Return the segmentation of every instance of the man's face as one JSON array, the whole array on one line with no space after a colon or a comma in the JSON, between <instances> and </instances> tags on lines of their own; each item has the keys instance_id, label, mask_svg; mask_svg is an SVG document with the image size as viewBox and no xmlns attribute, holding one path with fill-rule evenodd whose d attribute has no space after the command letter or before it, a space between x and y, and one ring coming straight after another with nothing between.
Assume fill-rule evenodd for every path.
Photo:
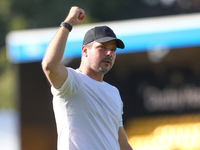
<instances>
[{"instance_id":1,"label":"man's face","mask_svg":"<svg viewBox=\"0 0 200 150\"><path fill-rule=\"evenodd\" d=\"M116 41L114 40L103 43L99 43L94 41L93 45L92 45L91 49L88 50L88 65L89 69L90 69L96 72L97 73L102 74L106 74L112 67L114 63L116 56Z\"/></svg>"}]
</instances>

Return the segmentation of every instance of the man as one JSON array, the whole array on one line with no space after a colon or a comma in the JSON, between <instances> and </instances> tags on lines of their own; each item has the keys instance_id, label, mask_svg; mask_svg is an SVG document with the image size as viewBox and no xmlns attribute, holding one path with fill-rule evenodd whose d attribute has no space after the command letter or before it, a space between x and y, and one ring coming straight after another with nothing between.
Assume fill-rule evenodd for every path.
<instances>
[{"instance_id":1,"label":"man","mask_svg":"<svg viewBox=\"0 0 200 150\"><path fill-rule=\"evenodd\" d=\"M68 35L73 26L81 22L85 17L85 11L78 7L72 7L68 15L60 27L54 38L53 38L48 47L42 62L42 67L44 72L52 87L52 93L54 97L53 102L53 106L56 120L58 136L58 150L133 150L128 143L122 123L122 109L123 105L118 90L114 87L103 81L104 74L106 74L112 67L115 60L117 47L124 48L124 44L121 40L117 39L113 31L108 26L95 27L87 32L84 39L82 49L82 57L80 67L75 70L65 66L60 63L63 56L64 51Z\"/></svg>"}]
</instances>

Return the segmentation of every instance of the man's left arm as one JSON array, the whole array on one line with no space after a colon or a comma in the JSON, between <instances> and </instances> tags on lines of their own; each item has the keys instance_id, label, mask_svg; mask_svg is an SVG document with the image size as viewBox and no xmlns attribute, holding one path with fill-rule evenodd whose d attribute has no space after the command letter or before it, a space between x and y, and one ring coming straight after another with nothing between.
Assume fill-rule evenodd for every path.
<instances>
[{"instance_id":1,"label":"man's left arm","mask_svg":"<svg viewBox=\"0 0 200 150\"><path fill-rule=\"evenodd\" d=\"M129 144L127 139L125 131L123 127L120 127L118 132L119 138L118 140L120 147L121 150L133 150Z\"/></svg>"}]
</instances>

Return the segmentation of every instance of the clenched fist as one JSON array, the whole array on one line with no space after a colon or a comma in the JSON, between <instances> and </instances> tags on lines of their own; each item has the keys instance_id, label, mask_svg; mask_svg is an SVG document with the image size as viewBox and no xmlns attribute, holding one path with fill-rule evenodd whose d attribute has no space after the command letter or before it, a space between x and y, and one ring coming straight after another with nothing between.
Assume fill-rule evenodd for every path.
<instances>
[{"instance_id":1,"label":"clenched fist","mask_svg":"<svg viewBox=\"0 0 200 150\"><path fill-rule=\"evenodd\" d=\"M85 11L82 9L76 6L75 6L71 7L71 8L68 15L64 21L64 22L68 23L73 26L74 25L78 24L82 21L84 20L85 16Z\"/></svg>"}]
</instances>

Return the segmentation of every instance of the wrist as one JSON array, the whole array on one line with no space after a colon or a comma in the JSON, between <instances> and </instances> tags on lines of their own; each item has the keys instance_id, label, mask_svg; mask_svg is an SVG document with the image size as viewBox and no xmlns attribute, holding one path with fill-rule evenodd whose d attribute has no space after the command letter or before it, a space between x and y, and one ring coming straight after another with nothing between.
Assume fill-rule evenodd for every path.
<instances>
[{"instance_id":1,"label":"wrist","mask_svg":"<svg viewBox=\"0 0 200 150\"><path fill-rule=\"evenodd\" d=\"M64 19L66 20L62 21L69 24L72 26L75 25L72 23L74 23L73 19L71 19L68 17Z\"/></svg>"},{"instance_id":2,"label":"wrist","mask_svg":"<svg viewBox=\"0 0 200 150\"><path fill-rule=\"evenodd\" d=\"M64 27L69 30L69 33L72 29L72 25L69 23L65 22L61 22L60 26L61 28L61 26Z\"/></svg>"}]
</instances>

